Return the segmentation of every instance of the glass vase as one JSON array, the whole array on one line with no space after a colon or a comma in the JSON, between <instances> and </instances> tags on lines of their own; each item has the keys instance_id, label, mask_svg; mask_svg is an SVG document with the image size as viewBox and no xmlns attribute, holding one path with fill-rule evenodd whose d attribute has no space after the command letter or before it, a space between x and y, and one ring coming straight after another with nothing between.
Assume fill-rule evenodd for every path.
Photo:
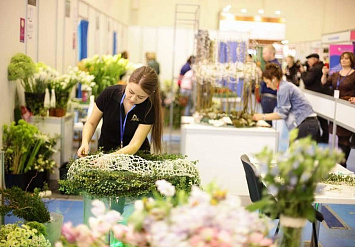
<instances>
[{"instance_id":1,"label":"glass vase","mask_svg":"<svg viewBox=\"0 0 355 247\"><path fill-rule=\"evenodd\" d=\"M303 228L306 224L307 223L307 219L303 218L297 218L289 217L281 214L280 218L280 222L282 233L283 233L279 242L278 246L281 247L300 247L301 245L302 234Z\"/></svg>"}]
</instances>

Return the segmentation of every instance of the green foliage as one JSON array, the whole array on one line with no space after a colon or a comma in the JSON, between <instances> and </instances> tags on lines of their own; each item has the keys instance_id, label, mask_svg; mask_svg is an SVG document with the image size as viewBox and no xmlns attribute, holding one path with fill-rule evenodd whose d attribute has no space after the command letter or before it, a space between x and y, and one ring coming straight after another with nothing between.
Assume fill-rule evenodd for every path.
<instances>
[{"instance_id":1,"label":"green foliage","mask_svg":"<svg viewBox=\"0 0 355 247\"><path fill-rule=\"evenodd\" d=\"M55 152L54 147L57 141L58 137L48 138L48 136L41 134L36 126L30 124L23 120L19 120L18 124L12 121L11 125L3 125L3 149L5 152L5 171L8 173L17 174L21 174L31 170L35 170L42 171L47 170L52 171L55 165L54 161L50 160L50 156Z\"/></svg>"},{"instance_id":2,"label":"green foliage","mask_svg":"<svg viewBox=\"0 0 355 247\"><path fill-rule=\"evenodd\" d=\"M35 190L34 194L24 191L17 187L12 187L8 189L0 189L0 194L2 195L4 202L0 207L0 215L6 215L11 213L14 215L27 221L36 221L40 223L47 223L50 219L50 215L48 210L45 204L39 195L39 191Z\"/></svg>"},{"instance_id":3,"label":"green foliage","mask_svg":"<svg viewBox=\"0 0 355 247\"><path fill-rule=\"evenodd\" d=\"M106 87L117 84L120 80L120 76L127 72L129 64L127 59L121 58L121 54L113 56L109 55L100 56L96 55L91 58L82 61L84 68L80 68L89 72L89 74L95 77L94 81L97 84L93 86L92 91L92 95L98 96Z\"/></svg>"},{"instance_id":4,"label":"green foliage","mask_svg":"<svg viewBox=\"0 0 355 247\"><path fill-rule=\"evenodd\" d=\"M73 178L69 180L59 180L60 190L68 194L75 194L80 193L87 194L94 198L107 198L120 196L132 198L135 198L149 194L155 187L155 182L158 180L165 179L174 185L178 189L189 191L191 190L192 185L200 185L200 179L197 170L193 177L183 176L160 175L158 170L154 176L147 175L143 175L127 171L114 171L92 170L87 170L87 171L75 174ZM186 158L184 155L178 154L152 154L140 151L136 155L146 160L153 161L174 160ZM67 167L71 167L69 163Z\"/></svg>"},{"instance_id":5,"label":"green foliage","mask_svg":"<svg viewBox=\"0 0 355 247\"><path fill-rule=\"evenodd\" d=\"M46 237L47 235L46 227L43 224L36 221L29 221L31 222L27 222L26 225L30 227L31 229L35 229L37 230L39 234L41 234Z\"/></svg>"},{"instance_id":6,"label":"green foliage","mask_svg":"<svg viewBox=\"0 0 355 247\"><path fill-rule=\"evenodd\" d=\"M297 130L293 130L290 135L292 143L289 148L285 153L280 153L276 154L271 150L266 148L261 152L256 155L259 162L259 168L260 174L266 186L267 190L263 191L263 199L248 208L251 210L258 208L275 217L276 215L283 214L290 217L314 219L314 210L311 205L314 201L314 195L317 183L327 176L331 169L343 158L343 154L337 150L332 150L318 147L316 142L309 137L298 140L294 140L297 135Z\"/></svg>"},{"instance_id":7,"label":"green foliage","mask_svg":"<svg viewBox=\"0 0 355 247\"><path fill-rule=\"evenodd\" d=\"M22 53L18 53L12 57L10 63L8 67L8 80L13 81L18 79L23 80L29 78L35 73L36 69L35 64L30 57Z\"/></svg>"}]
</instances>

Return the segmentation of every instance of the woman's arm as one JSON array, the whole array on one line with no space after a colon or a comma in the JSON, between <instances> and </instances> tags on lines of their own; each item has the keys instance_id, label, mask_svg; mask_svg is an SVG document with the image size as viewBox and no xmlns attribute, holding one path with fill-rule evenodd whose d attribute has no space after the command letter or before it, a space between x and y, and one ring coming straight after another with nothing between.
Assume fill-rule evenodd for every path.
<instances>
[{"instance_id":1,"label":"woman's arm","mask_svg":"<svg viewBox=\"0 0 355 247\"><path fill-rule=\"evenodd\" d=\"M88 154L89 148L89 143L96 129L98 124L101 119L103 114L95 104L92 113L87 121L84 126L82 133L82 143L80 148L78 149L77 154L80 157L86 156Z\"/></svg>"},{"instance_id":2,"label":"woman's arm","mask_svg":"<svg viewBox=\"0 0 355 247\"><path fill-rule=\"evenodd\" d=\"M274 113L262 114L254 114L253 116L253 120L257 120L255 121L262 120L266 120L264 121L273 120L277 120L282 119L280 115L276 112L272 112Z\"/></svg>"},{"instance_id":3,"label":"woman's arm","mask_svg":"<svg viewBox=\"0 0 355 247\"><path fill-rule=\"evenodd\" d=\"M110 154L135 154L139 149L142 145L145 139L149 133L153 125L139 124L137 130L136 130L134 135L129 144L121 149L118 150Z\"/></svg>"}]
</instances>

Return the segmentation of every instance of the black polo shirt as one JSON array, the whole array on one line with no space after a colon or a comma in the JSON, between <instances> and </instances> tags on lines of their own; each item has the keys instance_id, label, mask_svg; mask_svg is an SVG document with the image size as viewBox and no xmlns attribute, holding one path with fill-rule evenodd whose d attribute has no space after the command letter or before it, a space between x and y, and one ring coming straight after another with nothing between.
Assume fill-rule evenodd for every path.
<instances>
[{"instance_id":1,"label":"black polo shirt","mask_svg":"<svg viewBox=\"0 0 355 247\"><path fill-rule=\"evenodd\" d=\"M122 116L122 124L124 123L125 115L124 106L120 107L120 103L123 95L124 95L125 86L119 85L115 85L107 88L97 97L96 104L99 110L103 112L103 121L99 143L99 147L102 147L105 152L117 150L120 146L121 138L120 113ZM154 110L148 98L147 100L139 104L128 113L123 138L123 145L127 146L132 139L139 124L143 124L152 125L154 122ZM150 147L148 139L146 138L139 150L146 150L150 151Z\"/></svg>"}]
</instances>

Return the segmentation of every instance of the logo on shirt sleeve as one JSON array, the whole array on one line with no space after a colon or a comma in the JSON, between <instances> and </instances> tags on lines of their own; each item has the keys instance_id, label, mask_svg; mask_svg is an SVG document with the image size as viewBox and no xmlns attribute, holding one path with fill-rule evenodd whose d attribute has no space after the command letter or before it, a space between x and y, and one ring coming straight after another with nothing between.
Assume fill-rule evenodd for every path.
<instances>
[{"instance_id":1,"label":"logo on shirt sleeve","mask_svg":"<svg viewBox=\"0 0 355 247\"><path fill-rule=\"evenodd\" d=\"M131 119L131 121L138 121L139 123L139 119L136 114L134 114Z\"/></svg>"}]
</instances>

